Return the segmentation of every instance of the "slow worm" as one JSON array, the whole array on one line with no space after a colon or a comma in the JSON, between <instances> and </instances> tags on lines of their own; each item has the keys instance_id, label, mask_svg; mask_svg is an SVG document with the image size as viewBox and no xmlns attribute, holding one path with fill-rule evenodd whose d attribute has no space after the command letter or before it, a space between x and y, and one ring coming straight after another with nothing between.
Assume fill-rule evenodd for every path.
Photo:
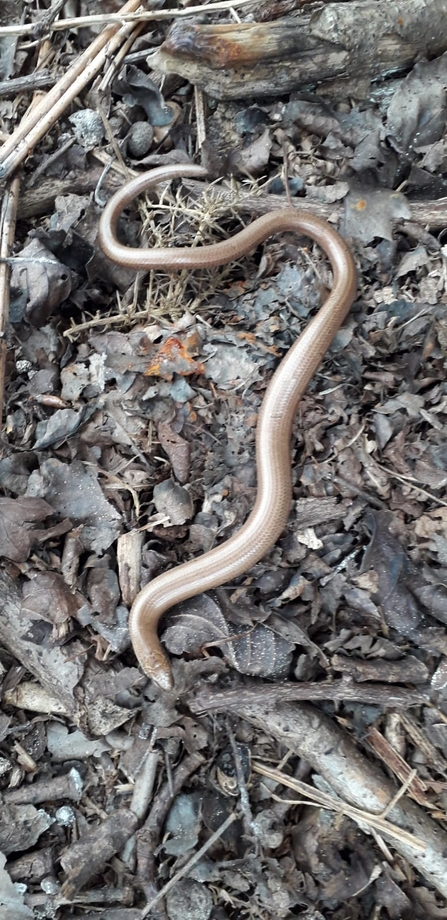
<instances>
[{"instance_id":1,"label":"slow worm","mask_svg":"<svg viewBox=\"0 0 447 920\"><path fill-rule=\"evenodd\" d=\"M170 664L159 642L157 631L160 618L174 604L220 585L242 574L262 558L277 540L287 522L292 496L290 441L293 420L299 401L351 306L356 292L356 271L350 251L341 237L327 223L305 211L288 207L262 216L227 240L198 248L135 249L119 244L116 235L118 220L122 212L139 194L161 183L178 178L207 176L206 169L195 165L175 165L155 169L132 180L114 195L105 208L99 224L99 242L106 255L126 268L140 270L159 269L170 272L182 269L211 268L237 259L251 251L272 234L291 230L306 235L318 243L330 260L333 273L333 287L324 304L284 357L269 384L259 414L256 439L257 497L253 510L242 527L227 541L208 552L158 576L139 592L130 612L130 635L135 652L143 671L163 689L172 689L173 682Z\"/></svg>"}]
</instances>

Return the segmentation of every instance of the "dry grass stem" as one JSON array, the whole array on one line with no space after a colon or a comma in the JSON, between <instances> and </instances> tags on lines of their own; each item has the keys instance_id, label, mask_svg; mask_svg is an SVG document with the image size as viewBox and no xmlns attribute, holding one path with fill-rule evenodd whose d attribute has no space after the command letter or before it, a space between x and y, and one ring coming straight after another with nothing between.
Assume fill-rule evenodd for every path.
<instances>
[{"instance_id":1,"label":"dry grass stem","mask_svg":"<svg viewBox=\"0 0 447 920\"><path fill-rule=\"evenodd\" d=\"M292 789L317 804L341 814L348 816L361 825L366 825L372 829L396 839L420 851L426 851L426 846L423 841L411 834L381 817L349 805L334 797L320 791L311 786L285 774L276 769L266 767L262 764L256 762L251 765L254 771L270 779L275 780L285 786ZM289 804L309 804L309 802L293 801ZM277 801L284 802L285 800L270 793Z\"/></svg>"},{"instance_id":2,"label":"dry grass stem","mask_svg":"<svg viewBox=\"0 0 447 920\"><path fill-rule=\"evenodd\" d=\"M188 16L227 10L252 4L255 0L223 0L221 2L192 6L182 9L147 11L143 11L133 14L126 11L126 6L120 13L112 14L99 14L80 17L74 17L53 22L48 27L48 32L70 30L81 28L88 28L94 25L105 25L131 23L172 19L190 17ZM15 35L28 35L33 36L39 23L27 23L0 27L0 36Z\"/></svg>"},{"instance_id":3,"label":"dry grass stem","mask_svg":"<svg viewBox=\"0 0 447 920\"><path fill-rule=\"evenodd\" d=\"M447 508L447 501L442 500L439 496L437 496L421 487L417 485L414 477L406 476L399 474L393 470L390 469L382 464L378 464L378 467L385 472L392 478L397 480L407 485L408 488L421 494L433 501L437 504Z\"/></svg>"},{"instance_id":4,"label":"dry grass stem","mask_svg":"<svg viewBox=\"0 0 447 920\"><path fill-rule=\"evenodd\" d=\"M102 68L107 59L115 53L123 42L127 40L135 26L131 23L118 30L118 26L108 26L76 60L56 84L24 118L5 144L0 149L0 178L4 179L11 175L33 150L36 145L59 119L68 106ZM123 10L133 11L138 7L140 0L128 0Z\"/></svg>"},{"instance_id":5,"label":"dry grass stem","mask_svg":"<svg viewBox=\"0 0 447 920\"><path fill-rule=\"evenodd\" d=\"M185 199L180 192L173 198L167 190L162 194L156 207L149 209L144 203L140 206L143 222L143 231L155 247L170 247L180 240L183 245L194 247L217 241L216 237L227 238L229 234L222 229L222 219L242 221L237 211L242 199L229 206L228 202L218 196L211 197L207 188L200 200ZM175 319L186 310L194 314L218 291L234 269L235 263L230 263L213 270L183 271L172 275L164 275L159 272L151 272L148 290L151 299L146 301L148 310L152 316L168 316Z\"/></svg>"},{"instance_id":6,"label":"dry grass stem","mask_svg":"<svg viewBox=\"0 0 447 920\"><path fill-rule=\"evenodd\" d=\"M158 321L163 318L173 321L186 311L196 314L223 285L238 263L231 263L212 270L183 271L171 274L154 271L148 273L145 310L136 309L135 304L122 306L106 315L98 313L89 316L85 311L81 323L73 323L63 334L72 341L79 335L95 328L121 327L141 322ZM226 198L209 194L208 187L199 200L184 198L181 189L173 196L167 187L161 194L159 201L154 207L143 200L140 207L144 235L153 247L171 247L184 234L183 245L194 247L216 241L216 235L223 239L229 235L221 227L222 218L242 222L238 212L242 207L245 195L242 190L231 205ZM252 196L254 188L250 188L246 194Z\"/></svg>"}]
</instances>

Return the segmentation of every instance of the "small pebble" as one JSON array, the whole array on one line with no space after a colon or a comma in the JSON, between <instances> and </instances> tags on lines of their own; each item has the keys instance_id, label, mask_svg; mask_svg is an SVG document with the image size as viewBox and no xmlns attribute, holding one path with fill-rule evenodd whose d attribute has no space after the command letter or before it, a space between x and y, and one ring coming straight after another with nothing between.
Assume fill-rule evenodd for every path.
<instances>
[{"instance_id":1,"label":"small pebble","mask_svg":"<svg viewBox=\"0 0 447 920\"><path fill-rule=\"evenodd\" d=\"M184 920L208 920L211 914L213 907L213 900L209 890L202 884L192 879L187 878L179 881L175 888L168 893L166 899L166 910L170 920L177 920L181 917Z\"/></svg>"},{"instance_id":2,"label":"small pebble","mask_svg":"<svg viewBox=\"0 0 447 920\"><path fill-rule=\"evenodd\" d=\"M148 122L142 121L137 121L131 128L127 137L127 150L130 156L139 159L145 156L149 151L152 145L154 133L152 127Z\"/></svg>"}]
</instances>

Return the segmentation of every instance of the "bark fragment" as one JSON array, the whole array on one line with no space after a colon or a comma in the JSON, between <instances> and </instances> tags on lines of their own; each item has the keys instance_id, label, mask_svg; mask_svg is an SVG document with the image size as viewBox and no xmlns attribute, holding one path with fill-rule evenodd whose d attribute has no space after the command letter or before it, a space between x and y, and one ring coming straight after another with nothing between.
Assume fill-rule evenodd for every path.
<instances>
[{"instance_id":1,"label":"bark fragment","mask_svg":"<svg viewBox=\"0 0 447 920\"><path fill-rule=\"evenodd\" d=\"M447 50L447 8L443 0L381 0L374 2L355 1L329 4L316 12L266 23L238 23L226 25L204 25L194 22L174 24L162 46L147 59L151 67L164 73L176 73L203 89L211 96L221 99L235 99L250 96L272 96L299 89L318 86L320 92L343 95L349 90L357 99L368 96L371 81L411 67L420 56L434 58Z\"/></svg>"}]
</instances>

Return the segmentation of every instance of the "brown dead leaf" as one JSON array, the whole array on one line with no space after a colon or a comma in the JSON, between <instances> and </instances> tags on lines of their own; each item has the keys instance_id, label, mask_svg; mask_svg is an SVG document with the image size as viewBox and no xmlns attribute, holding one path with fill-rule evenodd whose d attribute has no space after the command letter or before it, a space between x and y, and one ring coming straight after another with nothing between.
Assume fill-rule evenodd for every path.
<instances>
[{"instance_id":1,"label":"brown dead leaf","mask_svg":"<svg viewBox=\"0 0 447 920\"><path fill-rule=\"evenodd\" d=\"M84 547L100 554L109 547L116 538L120 529L120 514L112 504L106 500L98 480L98 473L89 465L78 460L66 464L52 457L41 463L40 472L35 474L32 486L41 492L51 504L53 511L83 525L82 538Z\"/></svg>"},{"instance_id":2,"label":"brown dead leaf","mask_svg":"<svg viewBox=\"0 0 447 920\"><path fill-rule=\"evenodd\" d=\"M0 556L4 556L15 562L24 562L28 557L32 546L38 535L32 528L32 524L43 520L54 512L51 506L44 500L27 496L14 499L4 497L0 498Z\"/></svg>"},{"instance_id":3,"label":"brown dead leaf","mask_svg":"<svg viewBox=\"0 0 447 920\"><path fill-rule=\"evenodd\" d=\"M443 534L447 536L447 508L438 508L433 511L422 515L421 516L418 521L416 521L414 526L416 535L422 538L430 538L433 534L438 533Z\"/></svg>"},{"instance_id":4,"label":"brown dead leaf","mask_svg":"<svg viewBox=\"0 0 447 920\"><path fill-rule=\"evenodd\" d=\"M364 559L363 568L373 570L377 577L377 595L374 599L381 605L384 618L389 626L396 629L398 633L408 636L413 635L422 618L422 610L413 595L407 587L406 582L413 568L400 543L390 531L389 524L392 516L385 512L369 516L373 526L373 534Z\"/></svg>"},{"instance_id":5,"label":"brown dead leaf","mask_svg":"<svg viewBox=\"0 0 447 920\"><path fill-rule=\"evenodd\" d=\"M158 512L168 517L171 525L179 526L192 519L194 510L193 502L190 494L187 490L171 479L168 479L154 486L153 495L154 504Z\"/></svg>"},{"instance_id":6,"label":"brown dead leaf","mask_svg":"<svg viewBox=\"0 0 447 920\"><path fill-rule=\"evenodd\" d=\"M233 152L231 159L233 165L241 172L247 175L257 176L265 170L268 163L272 145L269 128L267 126L260 136L254 139L250 144L245 147L241 147Z\"/></svg>"},{"instance_id":7,"label":"brown dead leaf","mask_svg":"<svg viewBox=\"0 0 447 920\"><path fill-rule=\"evenodd\" d=\"M95 567L89 570L87 578L87 591L88 597L94 611L100 614L102 622L115 622L115 611L120 598L120 594L117 575L112 569Z\"/></svg>"},{"instance_id":8,"label":"brown dead leaf","mask_svg":"<svg viewBox=\"0 0 447 920\"><path fill-rule=\"evenodd\" d=\"M432 463L421 460L417 460L414 469L414 474L417 480L433 490L440 489L444 489L447 483L447 471L445 470L434 467Z\"/></svg>"},{"instance_id":9,"label":"brown dead leaf","mask_svg":"<svg viewBox=\"0 0 447 920\"><path fill-rule=\"evenodd\" d=\"M409 204L402 193L385 189L373 190L366 189L364 190L354 190L346 197L346 210L341 229L343 234L348 238L364 243L370 243L375 237L391 241L393 237L393 224L396 219L410 219L411 215Z\"/></svg>"},{"instance_id":10,"label":"brown dead leaf","mask_svg":"<svg viewBox=\"0 0 447 920\"><path fill-rule=\"evenodd\" d=\"M38 573L24 584L23 590L22 611L29 616L39 618L51 623L57 630L57 639L67 633L70 619L75 616L83 601L72 593L61 575L54 572Z\"/></svg>"},{"instance_id":11,"label":"brown dead leaf","mask_svg":"<svg viewBox=\"0 0 447 920\"><path fill-rule=\"evenodd\" d=\"M433 60L416 63L410 73L400 84L390 103L387 114L388 137L395 149L402 152L429 145L441 139L445 132L445 125L447 113L447 102L445 89L447 73L447 53Z\"/></svg>"},{"instance_id":12,"label":"brown dead leaf","mask_svg":"<svg viewBox=\"0 0 447 920\"><path fill-rule=\"evenodd\" d=\"M247 631L237 630L233 625L228 623L219 607L213 599L207 595L200 595L178 605L179 613L169 617L169 625L163 634L163 640L170 652L180 655L186 651L194 652L205 646L216 646L222 649L225 658L235 670L248 675L281 679L288 673L294 645L263 624L257 624L254 628Z\"/></svg>"},{"instance_id":13,"label":"brown dead leaf","mask_svg":"<svg viewBox=\"0 0 447 920\"><path fill-rule=\"evenodd\" d=\"M21 259L26 259L26 263L20 262L15 265L12 272L11 287L20 292L21 310L22 315L13 314L13 321L18 322L24 314L29 323L36 327L44 326L49 317L70 294L72 285L71 274L69 268L61 263L51 251L40 240L34 239L18 254Z\"/></svg>"},{"instance_id":14,"label":"brown dead leaf","mask_svg":"<svg viewBox=\"0 0 447 920\"><path fill-rule=\"evenodd\" d=\"M159 440L171 463L173 472L178 481L182 484L188 481L189 473L190 449L189 443L174 431L170 423L166 421L159 422L157 431Z\"/></svg>"}]
</instances>

